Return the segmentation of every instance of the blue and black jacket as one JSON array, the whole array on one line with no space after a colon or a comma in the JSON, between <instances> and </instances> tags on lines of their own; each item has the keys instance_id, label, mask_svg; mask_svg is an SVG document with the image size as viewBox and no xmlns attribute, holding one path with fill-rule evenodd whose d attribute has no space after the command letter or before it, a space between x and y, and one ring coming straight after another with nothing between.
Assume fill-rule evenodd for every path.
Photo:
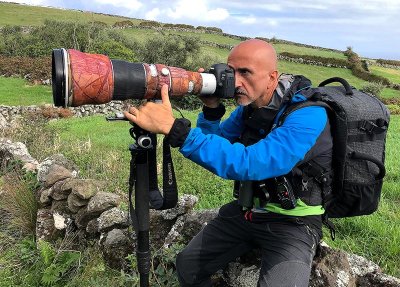
<instances>
[{"instance_id":1,"label":"blue and black jacket","mask_svg":"<svg viewBox=\"0 0 400 287\"><path fill-rule=\"evenodd\" d=\"M291 173L302 163L312 158L324 165L331 165L332 142L327 114L323 107L311 106L297 110L288 115L284 122L279 125L279 117L288 105L306 100L299 91L288 102L282 101L278 108L278 114L274 120L272 130L259 129L260 139L255 143L247 146L237 140L245 132L246 127L244 114L246 107L240 106L236 108L226 120L216 119L210 120L206 111L199 114L196 128L191 128L183 142L180 143L180 152L186 157L222 178L243 181L257 181L277 177ZM291 211L280 208L278 204L267 204L266 210L281 214L297 216L318 215L323 214L321 190L310 186L310 195L299 196L297 207ZM267 106L260 109L267 109Z\"/></svg>"}]
</instances>

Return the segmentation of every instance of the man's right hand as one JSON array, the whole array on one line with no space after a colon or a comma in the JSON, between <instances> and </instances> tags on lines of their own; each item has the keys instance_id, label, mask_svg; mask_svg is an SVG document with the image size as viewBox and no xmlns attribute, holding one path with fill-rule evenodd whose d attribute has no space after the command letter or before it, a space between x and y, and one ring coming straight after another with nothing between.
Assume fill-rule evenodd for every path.
<instances>
[{"instance_id":1,"label":"man's right hand","mask_svg":"<svg viewBox=\"0 0 400 287\"><path fill-rule=\"evenodd\" d=\"M199 96L199 98L203 103L206 106L210 108L217 108L219 106L220 102L220 98L212 96L207 96L209 97L203 96ZM199 73L203 73L205 70L202 68L201 67L198 71Z\"/></svg>"}]
</instances>

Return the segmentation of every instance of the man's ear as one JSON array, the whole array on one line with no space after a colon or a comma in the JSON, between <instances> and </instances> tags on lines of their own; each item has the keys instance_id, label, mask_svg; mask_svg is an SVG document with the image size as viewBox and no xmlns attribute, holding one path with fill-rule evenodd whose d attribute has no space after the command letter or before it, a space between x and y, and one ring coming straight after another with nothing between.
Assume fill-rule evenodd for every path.
<instances>
[{"instance_id":1,"label":"man's ear","mask_svg":"<svg viewBox=\"0 0 400 287\"><path fill-rule=\"evenodd\" d=\"M271 72L269 75L270 79L269 80L268 89L275 89L278 81L278 71L274 70L276 71Z\"/></svg>"}]
</instances>

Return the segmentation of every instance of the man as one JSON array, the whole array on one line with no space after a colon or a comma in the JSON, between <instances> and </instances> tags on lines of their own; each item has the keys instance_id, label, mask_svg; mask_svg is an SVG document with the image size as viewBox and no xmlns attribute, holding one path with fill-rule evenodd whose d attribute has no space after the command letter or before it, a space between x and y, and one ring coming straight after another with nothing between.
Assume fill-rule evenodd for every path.
<instances>
[{"instance_id":1,"label":"man","mask_svg":"<svg viewBox=\"0 0 400 287\"><path fill-rule=\"evenodd\" d=\"M239 43L229 54L227 64L235 71L235 98L239 106L224 122L219 122L225 112L225 108L217 98L202 99L204 103L203 112L199 114L197 128L192 128L186 119L174 119L166 85L162 87L162 104L147 103L138 108L131 107L125 114L127 118L147 130L167 135L172 146L178 147L183 155L207 169L224 178L236 180L239 187L239 198L250 195L251 206L245 206L241 200L236 200L221 207L217 218L208 223L177 257L178 278L182 286L211 286L210 276L241 255L255 248L261 249L262 261L258 286L308 286L312 261L318 243L322 235L321 229L322 201L323 188L305 167L311 160L329 171L332 157L332 140L326 112L322 107L314 106L302 108L290 113L282 123L278 120L285 108L293 103L306 100L298 91L309 86L310 82L304 78L278 79L277 60L274 48L265 41L252 39ZM296 196L295 206L285 207L277 193L281 181L285 181L284 187L292 187ZM288 93L290 87L294 94Z\"/></svg>"}]
</instances>

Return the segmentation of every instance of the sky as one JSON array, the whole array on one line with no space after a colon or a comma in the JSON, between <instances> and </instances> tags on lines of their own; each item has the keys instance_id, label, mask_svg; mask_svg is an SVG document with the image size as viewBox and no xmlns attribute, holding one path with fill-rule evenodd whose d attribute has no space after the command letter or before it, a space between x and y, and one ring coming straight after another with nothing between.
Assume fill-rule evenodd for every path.
<instances>
[{"instance_id":1,"label":"sky","mask_svg":"<svg viewBox=\"0 0 400 287\"><path fill-rule=\"evenodd\" d=\"M400 60L400 0L285 0L275 1L217 0L101 0L14 0L6 2L26 3L25 4L73 9L118 15L141 19L155 20L164 23L173 23L188 24L196 26L209 26L221 28L226 33L251 37L277 38L301 43L342 50L350 47L361 56L371 58L379 58Z\"/></svg>"}]
</instances>

